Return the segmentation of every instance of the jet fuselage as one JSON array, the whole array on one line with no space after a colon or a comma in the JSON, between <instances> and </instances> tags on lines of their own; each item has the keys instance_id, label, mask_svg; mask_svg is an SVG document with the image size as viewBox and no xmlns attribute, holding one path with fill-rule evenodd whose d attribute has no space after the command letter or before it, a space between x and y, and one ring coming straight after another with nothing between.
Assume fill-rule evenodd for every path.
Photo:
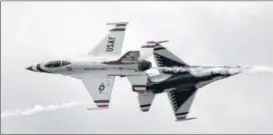
<instances>
[{"instance_id":1,"label":"jet fuselage","mask_svg":"<svg viewBox=\"0 0 273 135\"><path fill-rule=\"evenodd\" d=\"M204 67L198 70L195 70L196 66L186 68L189 69L181 72L176 72L174 75L174 72L170 71L169 70L169 74L166 74L154 76L149 77L150 81L147 86L147 89L155 93L160 93L165 92L171 90L175 88L179 88L183 89L183 88L187 89L190 87L200 88L207 85L208 84L218 80L226 78L230 76L235 75L241 72L242 71L240 67Z\"/></svg>"},{"instance_id":2,"label":"jet fuselage","mask_svg":"<svg viewBox=\"0 0 273 135\"><path fill-rule=\"evenodd\" d=\"M59 74L67 76L75 77L76 78L81 78L78 76L82 76L82 74L89 74L95 77L116 76L129 76L140 75L144 73L142 71L148 70L147 69L151 68L151 63L147 61L144 60L140 61L134 61L126 63L126 62L121 63L112 59L107 58L99 57L98 58L89 56L84 56L86 57L81 57L69 60L59 60L44 62L37 64L35 64L27 68L28 70L45 73Z\"/></svg>"}]
</instances>

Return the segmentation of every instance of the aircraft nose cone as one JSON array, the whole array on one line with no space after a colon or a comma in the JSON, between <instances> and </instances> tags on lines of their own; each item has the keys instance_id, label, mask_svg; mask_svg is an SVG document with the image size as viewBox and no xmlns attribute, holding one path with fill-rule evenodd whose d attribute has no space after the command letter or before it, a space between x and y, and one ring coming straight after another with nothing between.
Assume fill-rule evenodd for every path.
<instances>
[{"instance_id":1,"label":"aircraft nose cone","mask_svg":"<svg viewBox=\"0 0 273 135\"><path fill-rule=\"evenodd\" d=\"M34 71L32 67L33 66L28 66L30 67L25 68L30 71Z\"/></svg>"}]
</instances>

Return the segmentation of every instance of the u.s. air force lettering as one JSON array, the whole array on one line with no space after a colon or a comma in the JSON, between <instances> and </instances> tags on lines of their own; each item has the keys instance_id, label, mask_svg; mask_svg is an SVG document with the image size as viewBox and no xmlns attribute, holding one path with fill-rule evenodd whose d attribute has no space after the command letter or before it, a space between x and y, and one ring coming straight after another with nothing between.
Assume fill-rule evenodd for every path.
<instances>
[{"instance_id":1,"label":"u.s. air force lettering","mask_svg":"<svg viewBox=\"0 0 273 135\"><path fill-rule=\"evenodd\" d=\"M115 38L113 37L108 37L108 42L106 48L107 53L108 52L112 52L115 44Z\"/></svg>"}]
</instances>

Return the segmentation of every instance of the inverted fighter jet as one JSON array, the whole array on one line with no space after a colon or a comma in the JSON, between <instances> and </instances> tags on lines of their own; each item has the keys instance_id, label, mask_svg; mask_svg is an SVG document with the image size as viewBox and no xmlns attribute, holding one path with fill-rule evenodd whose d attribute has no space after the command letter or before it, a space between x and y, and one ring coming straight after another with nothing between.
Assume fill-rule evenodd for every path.
<instances>
[{"instance_id":1,"label":"inverted fighter jet","mask_svg":"<svg viewBox=\"0 0 273 135\"><path fill-rule=\"evenodd\" d=\"M28 70L43 73L57 74L61 75L68 76L82 80L89 93L92 97L98 108L108 108L115 79L116 76L127 77L134 82L135 81L140 85L145 85L147 82L147 77L144 71L151 68L151 62L144 60L151 56L152 56L153 50L152 46L147 45L143 45L139 51L129 51L120 57L121 51L123 44L127 22L120 22L116 23L108 23L108 25L115 25L102 40L86 55L80 57L72 58L69 60L60 60L48 61L32 65L26 68ZM140 87L136 87L136 89L145 89Z\"/></svg>"},{"instance_id":2,"label":"inverted fighter jet","mask_svg":"<svg viewBox=\"0 0 273 135\"><path fill-rule=\"evenodd\" d=\"M215 81L236 75L242 72L245 68L238 66L234 67L226 66L192 66L186 63L180 59L171 52L164 47L159 44L159 42L154 42L155 47L153 52L154 58L156 62L157 68L160 74L154 76L150 76L147 74L148 78L148 82L146 87L146 91L141 92L143 93L138 93L138 98L140 109L144 112L149 111L153 101L155 95L166 92L168 96L169 100L171 104L177 121L195 119L193 118L187 118L191 106L194 98L198 89L203 87ZM134 86L133 82L130 83Z\"/></svg>"}]
</instances>

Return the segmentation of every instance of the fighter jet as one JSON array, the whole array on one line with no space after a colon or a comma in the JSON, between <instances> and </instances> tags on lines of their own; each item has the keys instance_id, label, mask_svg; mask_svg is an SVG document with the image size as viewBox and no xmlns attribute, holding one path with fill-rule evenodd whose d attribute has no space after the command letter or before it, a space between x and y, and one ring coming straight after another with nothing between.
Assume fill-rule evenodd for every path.
<instances>
[{"instance_id":1,"label":"fighter jet","mask_svg":"<svg viewBox=\"0 0 273 135\"><path fill-rule=\"evenodd\" d=\"M148 60L144 60L152 56L153 50L152 46L147 45L143 45L139 51L129 51L120 57L121 51L123 44L127 22L118 22L116 23L108 23L108 25L114 25L114 28L110 29L108 33L94 48L90 50L88 54L80 57L72 58L69 60L59 60L47 61L32 65L26 68L28 70L41 73L57 74L71 77L76 78L82 80L89 93L92 97L98 108L108 108L115 79L118 76L123 77L127 77L131 80L136 81L140 85L146 85L147 77L144 71L151 68L152 64ZM146 89L141 87L137 87L134 89Z\"/></svg>"},{"instance_id":2,"label":"fighter jet","mask_svg":"<svg viewBox=\"0 0 273 135\"><path fill-rule=\"evenodd\" d=\"M147 73L148 81L146 86L146 90L141 93L138 93L138 100L140 107L141 111L145 112L149 111L152 104L154 98L156 94L164 93L166 92L167 94L177 121L188 120L195 118L187 118L191 106L198 89L218 80L222 79L239 74L246 68L238 66L235 67L227 66L192 66L186 63L180 59L167 49L157 42L153 42L155 47L153 52L154 58L160 75L149 76ZM133 82L130 83L134 86Z\"/></svg>"}]
</instances>

